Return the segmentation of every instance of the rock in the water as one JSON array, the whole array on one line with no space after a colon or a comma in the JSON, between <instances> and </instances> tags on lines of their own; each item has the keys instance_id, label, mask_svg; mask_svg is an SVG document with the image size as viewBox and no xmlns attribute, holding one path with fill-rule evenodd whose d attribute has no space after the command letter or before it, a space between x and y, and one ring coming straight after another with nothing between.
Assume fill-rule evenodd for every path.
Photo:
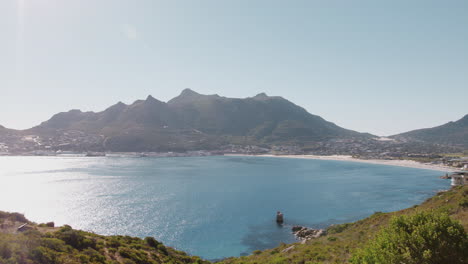
<instances>
[{"instance_id":1,"label":"rock in the water","mask_svg":"<svg viewBox=\"0 0 468 264\"><path fill-rule=\"evenodd\" d=\"M276 222L279 223L283 223L284 221L283 214L279 211L278 210L276 217Z\"/></svg>"},{"instance_id":2,"label":"rock in the water","mask_svg":"<svg viewBox=\"0 0 468 264\"><path fill-rule=\"evenodd\" d=\"M304 227L300 226L293 226L292 229L293 234L294 233L302 229Z\"/></svg>"},{"instance_id":3,"label":"rock in the water","mask_svg":"<svg viewBox=\"0 0 468 264\"><path fill-rule=\"evenodd\" d=\"M326 234L326 231L322 229L313 229L305 227L299 226L293 226L292 229L292 231L297 238L303 240L309 240L313 238L317 238Z\"/></svg>"}]
</instances>

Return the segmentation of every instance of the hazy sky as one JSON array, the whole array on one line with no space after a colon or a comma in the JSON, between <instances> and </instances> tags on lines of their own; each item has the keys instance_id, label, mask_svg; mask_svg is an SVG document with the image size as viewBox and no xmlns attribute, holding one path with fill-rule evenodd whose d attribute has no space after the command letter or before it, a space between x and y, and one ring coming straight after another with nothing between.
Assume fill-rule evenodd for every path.
<instances>
[{"instance_id":1,"label":"hazy sky","mask_svg":"<svg viewBox=\"0 0 468 264\"><path fill-rule=\"evenodd\" d=\"M345 128L385 135L393 134L417 128L430 127L461 118L468 112L468 1L419 1L401 0L338 1L210 0L166 0L0 0L0 124L12 128L28 128L48 119L55 113L72 109L100 111L119 101L130 103L149 94L165 102L187 87L204 94L218 94L230 97L249 97L261 92L271 95L280 95L316 114Z\"/></svg>"}]
</instances>

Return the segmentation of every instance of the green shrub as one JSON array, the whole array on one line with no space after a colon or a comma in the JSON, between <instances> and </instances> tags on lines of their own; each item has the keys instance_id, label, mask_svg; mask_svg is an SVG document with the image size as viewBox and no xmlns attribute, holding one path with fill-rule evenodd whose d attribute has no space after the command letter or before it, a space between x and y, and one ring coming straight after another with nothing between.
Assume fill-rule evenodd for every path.
<instances>
[{"instance_id":1,"label":"green shrub","mask_svg":"<svg viewBox=\"0 0 468 264\"><path fill-rule=\"evenodd\" d=\"M31 254L31 258L37 262L37 263L46 264L53 264L58 263L58 254L52 250L41 246L32 250Z\"/></svg>"},{"instance_id":2,"label":"green shrub","mask_svg":"<svg viewBox=\"0 0 468 264\"><path fill-rule=\"evenodd\" d=\"M76 230L74 230L69 226L64 226L56 233L56 237L62 240L67 244L71 246L76 249L81 250L89 247L95 249L96 247L96 241L93 239L88 238L85 236L85 232Z\"/></svg>"},{"instance_id":3,"label":"green shrub","mask_svg":"<svg viewBox=\"0 0 468 264\"><path fill-rule=\"evenodd\" d=\"M41 246L51 249L55 251L62 252L66 251L66 245L64 241L56 238L42 238L40 241Z\"/></svg>"},{"instance_id":4,"label":"green shrub","mask_svg":"<svg viewBox=\"0 0 468 264\"><path fill-rule=\"evenodd\" d=\"M80 254L76 255L76 257L80 262L81 263L86 264L90 262L90 260L89 256L83 254Z\"/></svg>"},{"instance_id":5,"label":"green shrub","mask_svg":"<svg viewBox=\"0 0 468 264\"><path fill-rule=\"evenodd\" d=\"M464 208L468 207L468 197L464 197L464 199L463 197L459 203L460 206Z\"/></svg>"},{"instance_id":6,"label":"green shrub","mask_svg":"<svg viewBox=\"0 0 468 264\"><path fill-rule=\"evenodd\" d=\"M29 222L25 217L23 214L17 213L8 213L7 212L8 216L7 218L12 221L22 222L23 223L27 223Z\"/></svg>"},{"instance_id":7,"label":"green shrub","mask_svg":"<svg viewBox=\"0 0 468 264\"><path fill-rule=\"evenodd\" d=\"M0 258L7 259L11 258L12 254L13 253L11 248L10 247L7 243L0 243Z\"/></svg>"},{"instance_id":8,"label":"green shrub","mask_svg":"<svg viewBox=\"0 0 468 264\"><path fill-rule=\"evenodd\" d=\"M332 234L340 233L342 232L352 225L351 223L345 223L343 224L338 225L334 225L330 226L327 230L327 233Z\"/></svg>"},{"instance_id":9,"label":"green shrub","mask_svg":"<svg viewBox=\"0 0 468 264\"><path fill-rule=\"evenodd\" d=\"M157 249L163 253L164 255L168 255L168 252L166 247L162 244L158 244Z\"/></svg>"},{"instance_id":10,"label":"green shrub","mask_svg":"<svg viewBox=\"0 0 468 264\"><path fill-rule=\"evenodd\" d=\"M97 251L91 248L88 248L84 250L83 249L82 253L87 256L88 256L90 262L97 263L104 263L106 262L106 258L101 254Z\"/></svg>"},{"instance_id":11,"label":"green shrub","mask_svg":"<svg viewBox=\"0 0 468 264\"><path fill-rule=\"evenodd\" d=\"M121 244L117 237L111 237L107 242L106 246L113 248L117 248L121 246Z\"/></svg>"},{"instance_id":12,"label":"green shrub","mask_svg":"<svg viewBox=\"0 0 468 264\"><path fill-rule=\"evenodd\" d=\"M432 213L420 213L410 216L393 217L388 227L383 229L374 240L369 243L365 248L357 251L352 257L351 262L357 264L374 264L372 263L387 264L400 263L413 264L452 263L450 264L465 263L468 258L468 241L467 236L462 226L457 222L452 220L447 214L430 212Z\"/></svg>"},{"instance_id":13,"label":"green shrub","mask_svg":"<svg viewBox=\"0 0 468 264\"><path fill-rule=\"evenodd\" d=\"M125 264L136 264L133 260L129 259L124 259L121 261Z\"/></svg>"},{"instance_id":14,"label":"green shrub","mask_svg":"<svg viewBox=\"0 0 468 264\"><path fill-rule=\"evenodd\" d=\"M150 247L157 248L158 245L160 244L162 244L155 239L156 238L151 237L147 237L144 239L148 246L149 245Z\"/></svg>"},{"instance_id":15,"label":"green shrub","mask_svg":"<svg viewBox=\"0 0 468 264\"><path fill-rule=\"evenodd\" d=\"M119 248L118 252L123 258L127 258L132 259L134 254L133 255L133 250L130 249L125 247L120 247L122 248Z\"/></svg>"},{"instance_id":16,"label":"green shrub","mask_svg":"<svg viewBox=\"0 0 468 264\"><path fill-rule=\"evenodd\" d=\"M147 264L151 261L149 261L147 253L145 251L133 249L122 247L123 248L119 248L118 253L124 258L130 259L136 263L139 264Z\"/></svg>"}]
</instances>

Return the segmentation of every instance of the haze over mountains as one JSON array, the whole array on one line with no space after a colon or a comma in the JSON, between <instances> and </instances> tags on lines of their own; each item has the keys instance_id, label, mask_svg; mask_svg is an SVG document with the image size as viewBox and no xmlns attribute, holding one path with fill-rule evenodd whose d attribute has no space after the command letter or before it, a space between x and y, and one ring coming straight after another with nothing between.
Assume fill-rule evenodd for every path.
<instances>
[{"instance_id":1,"label":"haze over mountains","mask_svg":"<svg viewBox=\"0 0 468 264\"><path fill-rule=\"evenodd\" d=\"M376 136L366 133L361 133L340 127L318 116L309 113L304 109L279 96L269 96L263 93L244 99L228 98L217 95L203 95L186 88L181 94L166 103L149 96L144 100L138 100L129 105L120 102L101 112L83 112L79 110L72 110L56 114L50 119L33 128L25 130L13 130L0 127L0 151L9 151L54 150L140 152L154 152L200 150L219 150L228 145L253 146L264 148L271 148L275 146L292 146L304 150L321 150L338 146L334 153L355 153L347 151L359 148L364 152L371 145L375 147ZM436 128L413 131L394 136L395 141L453 145L466 148L468 131L467 115L461 120Z\"/></svg>"}]
</instances>

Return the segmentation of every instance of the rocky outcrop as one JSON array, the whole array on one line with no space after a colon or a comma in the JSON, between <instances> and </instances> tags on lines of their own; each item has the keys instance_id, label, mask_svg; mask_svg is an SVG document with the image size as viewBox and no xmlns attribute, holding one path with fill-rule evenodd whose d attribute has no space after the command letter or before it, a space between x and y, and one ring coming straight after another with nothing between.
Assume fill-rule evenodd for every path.
<instances>
[{"instance_id":1,"label":"rocky outcrop","mask_svg":"<svg viewBox=\"0 0 468 264\"><path fill-rule=\"evenodd\" d=\"M276 217L276 221L277 223L282 224L284 222L284 218L282 213L279 211L278 210Z\"/></svg>"},{"instance_id":2,"label":"rocky outcrop","mask_svg":"<svg viewBox=\"0 0 468 264\"><path fill-rule=\"evenodd\" d=\"M303 241L305 241L309 240L313 238L317 238L326 234L326 231L322 229L315 229L299 226L293 226L292 229L293 234L299 239Z\"/></svg>"}]
</instances>

